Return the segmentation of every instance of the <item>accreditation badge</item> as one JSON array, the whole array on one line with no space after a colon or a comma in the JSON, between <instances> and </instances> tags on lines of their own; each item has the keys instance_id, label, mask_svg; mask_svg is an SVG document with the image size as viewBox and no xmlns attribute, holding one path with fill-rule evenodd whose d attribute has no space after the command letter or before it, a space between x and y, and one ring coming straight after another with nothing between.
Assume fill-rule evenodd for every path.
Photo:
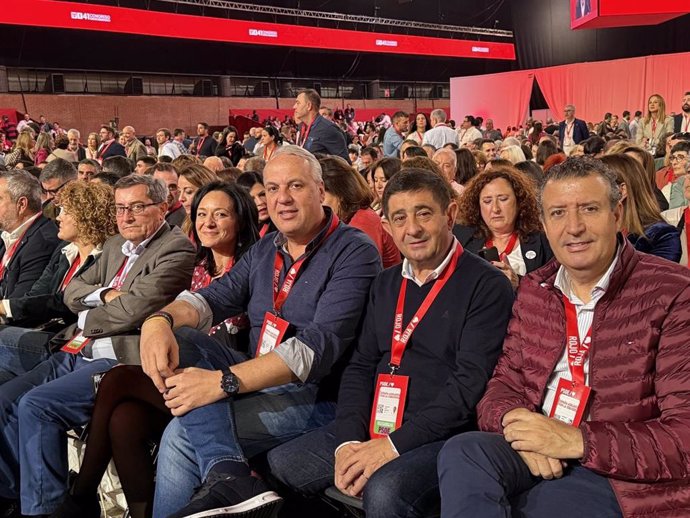
<instances>
[{"instance_id":1,"label":"accreditation badge","mask_svg":"<svg viewBox=\"0 0 690 518\"><path fill-rule=\"evenodd\" d=\"M570 381L560 378L556 392L556 396L549 416L574 427L578 427L584 414L591 391L591 388L583 384Z\"/></svg>"},{"instance_id":2,"label":"accreditation badge","mask_svg":"<svg viewBox=\"0 0 690 518\"><path fill-rule=\"evenodd\" d=\"M256 353L256 357L262 356L269 353L279 345L283 341L290 326L289 322L270 312L266 312L263 325L260 334Z\"/></svg>"},{"instance_id":3,"label":"accreditation badge","mask_svg":"<svg viewBox=\"0 0 690 518\"><path fill-rule=\"evenodd\" d=\"M387 436L401 426L404 412L408 387L409 377L407 376L387 374L379 374L377 380L370 425L370 434L371 438L379 438Z\"/></svg>"},{"instance_id":4,"label":"accreditation badge","mask_svg":"<svg viewBox=\"0 0 690 518\"><path fill-rule=\"evenodd\" d=\"M68 342L59 350L72 354L76 354L80 352L91 340L83 335L82 332L79 332Z\"/></svg>"}]
</instances>

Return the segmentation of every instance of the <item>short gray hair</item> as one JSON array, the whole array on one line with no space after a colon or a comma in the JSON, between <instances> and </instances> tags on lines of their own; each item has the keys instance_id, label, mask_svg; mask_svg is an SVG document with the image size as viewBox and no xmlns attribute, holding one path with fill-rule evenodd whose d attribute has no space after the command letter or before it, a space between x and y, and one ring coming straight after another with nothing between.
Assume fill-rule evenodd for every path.
<instances>
[{"instance_id":1,"label":"short gray hair","mask_svg":"<svg viewBox=\"0 0 690 518\"><path fill-rule=\"evenodd\" d=\"M442 109L435 109L431 112L430 116L442 123L446 121L447 120L447 116L446 112Z\"/></svg>"},{"instance_id":2,"label":"short gray hair","mask_svg":"<svg viewBox=\"0 0 690 518\"><path fill-rule=\"evenodd\" d=\"M145 185L147 188L147 197L154 203L162 203L167 201L168 193L168 188L162 181L152 176L144 175L128 175L118 180L114 187L115 190L131 188L140 185Z\"/></svg>"},{"instance_id":3,"label":"short gray hair","mask_svg":"<svg viewBox=\"0 0 690 518\"><path fill-rule=\"evenodd\" d=\"M616 174L605 164L601 160L587 156L568 157L565 161L551 168L540 184L538 192L538 202L542 216L544 215L543 198L543 193L547 185L552 182L578 178L584 178L592 176L599 176L608 187L608 196L611 209L615 209L622 197Z\"/></svg>"},{"instance_id":4,"label":"short gray hair","mask_svg":"<svg viewBox=\"0 0 690 518\"><path fill-rule=\"evenodd\" d=\"M55 158L55 159L47 163L40 173L39 180L41 182L45 182L57 178L63 183L68 181L77 179L77 170L71 162L61 158Z\"/></svg>"},{"instance_id":5,"label":"short gray hair","mask_svg":"<svg viewBox=\"0 0 690 518\"><path fill-rule=\"evenodd\" d=\"M1 172L0 179L5 179L7 183L7 187L11 201L15 203L22 197L27 198L27 208L33 213L37 213L41 211L42 205L41 195L42 193L41 186L37 178L26 171L17 169Z\"/></svg>"},{"instance_id":6,"label":"short gray hair","mask_svg":"<svg viewBox=\"0 0 690 518\"><path fill-rule=\"evenodd\" d=\"M79 130L72 128L67 131L68 138L70 134L74 135L77 139L80 139L80 134Z\"/></svg>"},{"instance_id":7,"label":"short gray hair","mask_svg":"<svg viewBox=\"0 0 690 518\"><path fill-rule=\"evenodd\" d=\"M286 145L278 148L271 159L275 159L282 155L299 157L305 160L309 166L309 170L313 178L318 183L323 183L322 169L320 164L313 154L306 150L298 146L290 145Z\"/></svg>"}]
</instances>

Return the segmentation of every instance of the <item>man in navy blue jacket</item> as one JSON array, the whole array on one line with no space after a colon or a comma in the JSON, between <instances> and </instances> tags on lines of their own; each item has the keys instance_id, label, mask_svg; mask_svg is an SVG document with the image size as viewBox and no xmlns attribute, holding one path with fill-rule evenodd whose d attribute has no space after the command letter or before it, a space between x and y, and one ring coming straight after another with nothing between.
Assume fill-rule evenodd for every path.
<instances>
[{"instance_id":1,"label":"man in navy blue jacket","mask_svg":"<svg viewBox=\"0 0 690 518\"><path fill-rule=\"evenodd\" d=\"M559 123L559 146L567 155L573 147L589 137L589 131L585 121L575 118L575 107L572 105L566 105L564 109L565 120Z\"/></svg>"},{"instance_id":2,"label":"man in navy blue jacket","mask_svg":"<svg viewBox=\"0 0 690 518\"><path fill-rule=\"evenodd\" d=\"M344 134L336 125L319 114L321 99L316 90L308 89L299 93L294 104L294 117L297 122L301 123L298 128L297 145L311 152L339 156L350 163L346 140Z\"/></svg>"},{"instance_id":3,"label":"man in navy blue jacket","mask_svg":"<svg viewBox=\"0 0 690 518\"><path fill-rule=\"evenodd\" d=\"M513 299L512 287L503 274L482 259L464 250L451 233L458 208L450 185L436 174L418 169L406 169L390 178L382 197L386 224L405 258L403 265L383 271L372 284L364 325L353 356L344 373L339 393L336 420L330 425L280 446L268 454L273 475L300 493L314 494L333 484L349 496L362 496L366 518L389 518L436 515L440 505L435 459L445 441L455 433L476 428L475 406L482 396L502 348Z\"/></svg>"},{"instance_id":4,"label":"man in navy blue jacket","mask_svg":"<svg viewBox=\"0 0 690 518\"><path fill-rule=\"evenodd\" d=\"M267 517L279 507L280 498L251 474L247 459L292 438L329 423L335 415L335 392L342 363L357 335L370 284L381 268L377 249L364 233L340 222L334 212L323 205L325 194L319 162L308 152L296 146L285 146L276 151L263 172L268 211L279 232L269 233L242 256L228 274L195 293L184 292L161 312L152 314L142 328L141 349L142 367L163 394L175 418L164 433L159 456L154 507L154 517L186 516L223 507L237 506L247 512L265 512ZM250 322L250 356L220 346L204 332L229 317L246 312ZM205 489L189 502L195 487L203 485ZM195 366L176 371L178 364ZM182 326L197 328L177 331Z\"/></svg>"}]
</instances>

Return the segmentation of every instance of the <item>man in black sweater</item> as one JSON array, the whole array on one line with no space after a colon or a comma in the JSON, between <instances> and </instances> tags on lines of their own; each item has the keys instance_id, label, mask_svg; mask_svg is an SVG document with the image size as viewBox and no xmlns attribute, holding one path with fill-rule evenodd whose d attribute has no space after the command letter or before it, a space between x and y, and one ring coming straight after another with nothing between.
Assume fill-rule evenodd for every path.
<instances>
[{"instance_id":1,"label":"man in black sweater","mask_svg":"<svg viewBox=\"0 0 690 518\"><path fill-rule=\"evenodd\" d=\"M455 433L476 428L475 406L482 396L501 350L513 300L513 290L504 275L476 256L465 252L451 233L457 211L450 185L436 174L418 169L408 169L395 175L387 184L383 199L386 226L405 259L402 265L383 271L373 283L364 325L354 354L342 377L335 422L270 451L269 458L272 473L282 482L301 493L314 494L334 483L341 492L362 498L367 518L410 516L425 516L437 513L440 506L435 459L444 441Z\"/></svg>"}]
</instances>

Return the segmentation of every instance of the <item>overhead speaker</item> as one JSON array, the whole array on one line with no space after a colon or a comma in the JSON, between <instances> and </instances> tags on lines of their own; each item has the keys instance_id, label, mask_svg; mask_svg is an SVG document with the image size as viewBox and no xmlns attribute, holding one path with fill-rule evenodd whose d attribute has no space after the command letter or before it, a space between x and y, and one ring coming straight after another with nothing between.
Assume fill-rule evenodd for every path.
<instances>
[{"instance_id":1,"label":"overhead speaker","mask_svg":"<svg viewBox=\"0 0 690 518\"><path fill-rule=\"evenodd\" d=\"M129 95L143 95L143 78L136 76L132 76L125 82L124 89L124 94Z\"/></svg>"},{"instance_id":2,"label":"overhead speaker","mask_svg":"<svg viewBox=\"0 0 690 518\"><path fill-rule=\"evenodd\" d=\"M50 73L46 79L46 82L44 88L44 92L51 93L65 93L65 83L63 74L55 73Z\"/></svg>"}]
</instances>

